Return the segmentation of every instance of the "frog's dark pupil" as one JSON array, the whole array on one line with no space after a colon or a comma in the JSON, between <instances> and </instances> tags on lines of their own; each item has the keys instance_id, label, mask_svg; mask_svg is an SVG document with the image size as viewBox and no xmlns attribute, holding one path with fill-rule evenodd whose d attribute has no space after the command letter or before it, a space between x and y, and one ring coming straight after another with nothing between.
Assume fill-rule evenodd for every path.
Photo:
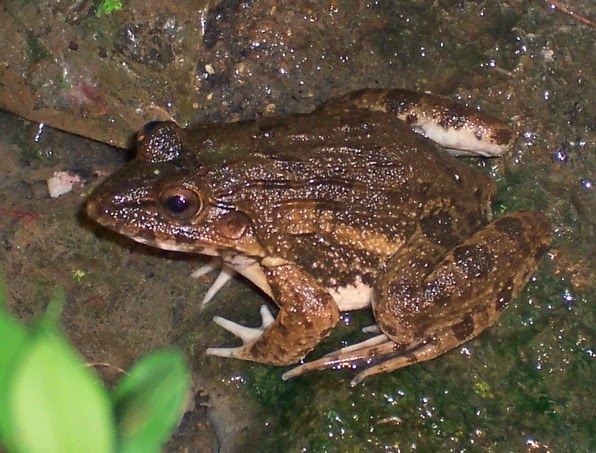
<instances>
[{"instance_id":1,"label":"frog's dark pupil","mask_svg":"<svg viewBox=\"0 0 596 453\"><path fill-rule=\"evenodd\" d=\"M183 212L189 207L189 203L188 199L184 196L180 194L169 197L166 201L166 205L169 210L174 213L178 214Z\"/></svg>"}]
</instances>

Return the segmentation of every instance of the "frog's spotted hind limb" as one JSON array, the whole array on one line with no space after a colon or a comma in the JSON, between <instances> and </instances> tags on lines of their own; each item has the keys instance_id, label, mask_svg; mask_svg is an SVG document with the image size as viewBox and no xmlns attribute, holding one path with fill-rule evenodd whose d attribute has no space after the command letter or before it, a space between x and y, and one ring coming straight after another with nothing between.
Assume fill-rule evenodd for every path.
<instances>
[{"instance_id":1,"label":"frog's spotted hind limb","mask_svg":"<svg viewBox=\"0 0 596 453\"><path fill-rule=\"evenodd\" d=\"M340 349L340 350L329 353L319 359L305 363L293 368L282 375L282 380L288 380L299 376L310 371L332 368L337 369L346 368L355 368L361 365L367 366L372 362L377 355L385 356L395 349L395 343L389 339L386 335L381 334L358 343ZM384 371L373 365L367 368L351 380L351 386L355 386L366 377Z\"/></svg>"},{"instance_id":2,"label":"frog's spotted hind limb","mask_svg":"<svg viewBox=\"0 0 596 453\"><path fill-rule=\"evenodd\" d=\"M361 342L327 354L319 359L300 365L284 373L281 379L286 380L294 378L311 371L332 368L336 369L347 368L355 369L361 366L365 367L363 371L359 372L350 382L351 387L355 386L368 376L392 370L425 360L423 349L419 355L412 351L406 355L396 349L396 344L385 335L381 334ZM390 358L392 354L400 356L394 362ZM380 360L382 363L374 363Z\"/></svg>"},{"instance_id":3,"label":"frog's spotted hind limb","mask_svg":"<svg viewBox=\"0 0 596 453\"><path fill-rule=\"evenodd\" d=\"M443 255L436 253L432 244L423 239L418 242L416 247L407 247L410 252L393 257L382 268L375 286L372 303L373 312L383 334L327 355L318 360L304 364L284 374L283 378L288 379L316 369L369 366L352 380L352 386L375 374L398 369L415 363L433 359L477 336L495 322L509 303L524 287L553 238L550 221L539 212L521 211L501 217ZM526 260L519 260L521 254Z\"/></svg>"}]
</instances>

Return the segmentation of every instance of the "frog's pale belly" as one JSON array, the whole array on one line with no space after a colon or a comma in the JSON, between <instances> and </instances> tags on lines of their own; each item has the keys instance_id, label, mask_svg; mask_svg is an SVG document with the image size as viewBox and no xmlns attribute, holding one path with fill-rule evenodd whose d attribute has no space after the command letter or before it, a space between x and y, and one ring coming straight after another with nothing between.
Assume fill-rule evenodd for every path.
<instances>
[{"instance_id":1,"label":"frog's pale belly","mask_svg":"<svg viewBox=\"0 0 596 453\"><path fill-rule=\"evenodd\" d=\"M496 190L493 180L456 160L405 126L398 118L447 147L457 147L459 155L500 155L512 144L514 132L505 124L486 115L433 96L398 90L363 90L327 102L312 113L225 124L201 124L185 130L170 122L154 124L139 133L137 157L105 182L88 201L87 213L101 224L142 243L164 249L215 256L255 284L280 307L276 319L262 309L262 327L247 328L216 317L216 323L243 339L242 347L208 349L208 354L286 366L302 359L338 324L340 311L371 307L382 335L369 342L327 356L284 375L289 378L312 369L373 363L354 380L433 358L464 343L492 325L527 282L552 239L550 221L537 212L515 212L492 221L491 200Z\"/></svg>"},{"instance_id":2,"label":"frog's pale belly","mask_svg":"<svg viewBox=\"0 0 596 453\"><path fill-rule=\"evenodd\" d=\"M340 311L347 311L358 310L370 306L373 288L369 285L365 284L359 276L357 276L354 282L343 287L331 288L327 288L329 292L336 302Z\"/></svg>"}]
</instances>

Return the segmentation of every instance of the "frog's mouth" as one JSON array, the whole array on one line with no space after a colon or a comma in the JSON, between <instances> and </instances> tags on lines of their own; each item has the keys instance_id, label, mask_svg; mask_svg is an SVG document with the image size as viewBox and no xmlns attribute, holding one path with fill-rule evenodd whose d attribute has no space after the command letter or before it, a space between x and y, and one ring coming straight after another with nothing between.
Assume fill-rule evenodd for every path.
<instances>
[{"instance_id":1,"label":"frog's mouth","mask_svg":"<svg viewBox=\"0 0 596 453\"><path fill-rule=\"evenodd\" d=\"M148 246L164 250L178 252L200 254L210 256L220 256L220 250L215 246L191 244L186 243L172 239L161 239L157 237L153 238L138 236L133 236L120 232L123 234L137 242L141 243Z\"/></svg>"}]
</instances>

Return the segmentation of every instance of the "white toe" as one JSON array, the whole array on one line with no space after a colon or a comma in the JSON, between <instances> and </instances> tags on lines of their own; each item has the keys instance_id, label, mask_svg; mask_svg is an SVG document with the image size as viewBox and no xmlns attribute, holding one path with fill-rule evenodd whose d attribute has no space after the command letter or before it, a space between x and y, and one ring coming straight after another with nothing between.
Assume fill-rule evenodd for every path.
<instances>
[{"instance_id":1,"label":"white toe","mask_svg":"<svg viewBox=\"0 0 596 453\"><path fill-rule=\"evenodd\" d=\"M235 353L239 348L209 348L207 349L206 350L206 354L216 356L222 357L231 358L235 357Z\"/></svg>"},{"instance_id":2,"label":"white toe","mask_svg":"<svg viewBox=\"0 0 596 453\"><path fill-rule=\"evenodd\" d=\"M362 332L367 333L381 333L381 331L378 325L376 324L372 324L374 325L367 326L363 328L362 327Z\"/></svg>"},{"instance_id":3,"label":"white toe","mask_svg":"<svg viewBox=\"0 0 596 453\"><path fill-rule=\"evenodd\" d=\"M223 266L221 269L220 273L216 279L207 291L202 301L202 305L207 304L222 288L225 284L233 278L236 272L230 268Z\"/></svg>"},{"instance_id":4,"label":"white toe","mask_svg":"<svg viewBox=\"0 0 596 453\"><path fill-rule=\"evenodd\" d=\"M195 278L195 279L207 274L217 269L222 267L222 261L217 258L212 259L206 264L198 268L192 272L188 277Z\"/></svg>"},{"instance_id":5,"label":"white toe","mask_svg":"<svg viewBox=\"0 0 596 453\"><path fill-rule=\"evenodd\" d=\"M233 334L240 338L243 342L245 344L256 339L262 335L263 330L259 328L252 328L240 325L232 321L226 319L222 317L217 316L212 320L218 325Z\"/></svg>"}]
</instances>

